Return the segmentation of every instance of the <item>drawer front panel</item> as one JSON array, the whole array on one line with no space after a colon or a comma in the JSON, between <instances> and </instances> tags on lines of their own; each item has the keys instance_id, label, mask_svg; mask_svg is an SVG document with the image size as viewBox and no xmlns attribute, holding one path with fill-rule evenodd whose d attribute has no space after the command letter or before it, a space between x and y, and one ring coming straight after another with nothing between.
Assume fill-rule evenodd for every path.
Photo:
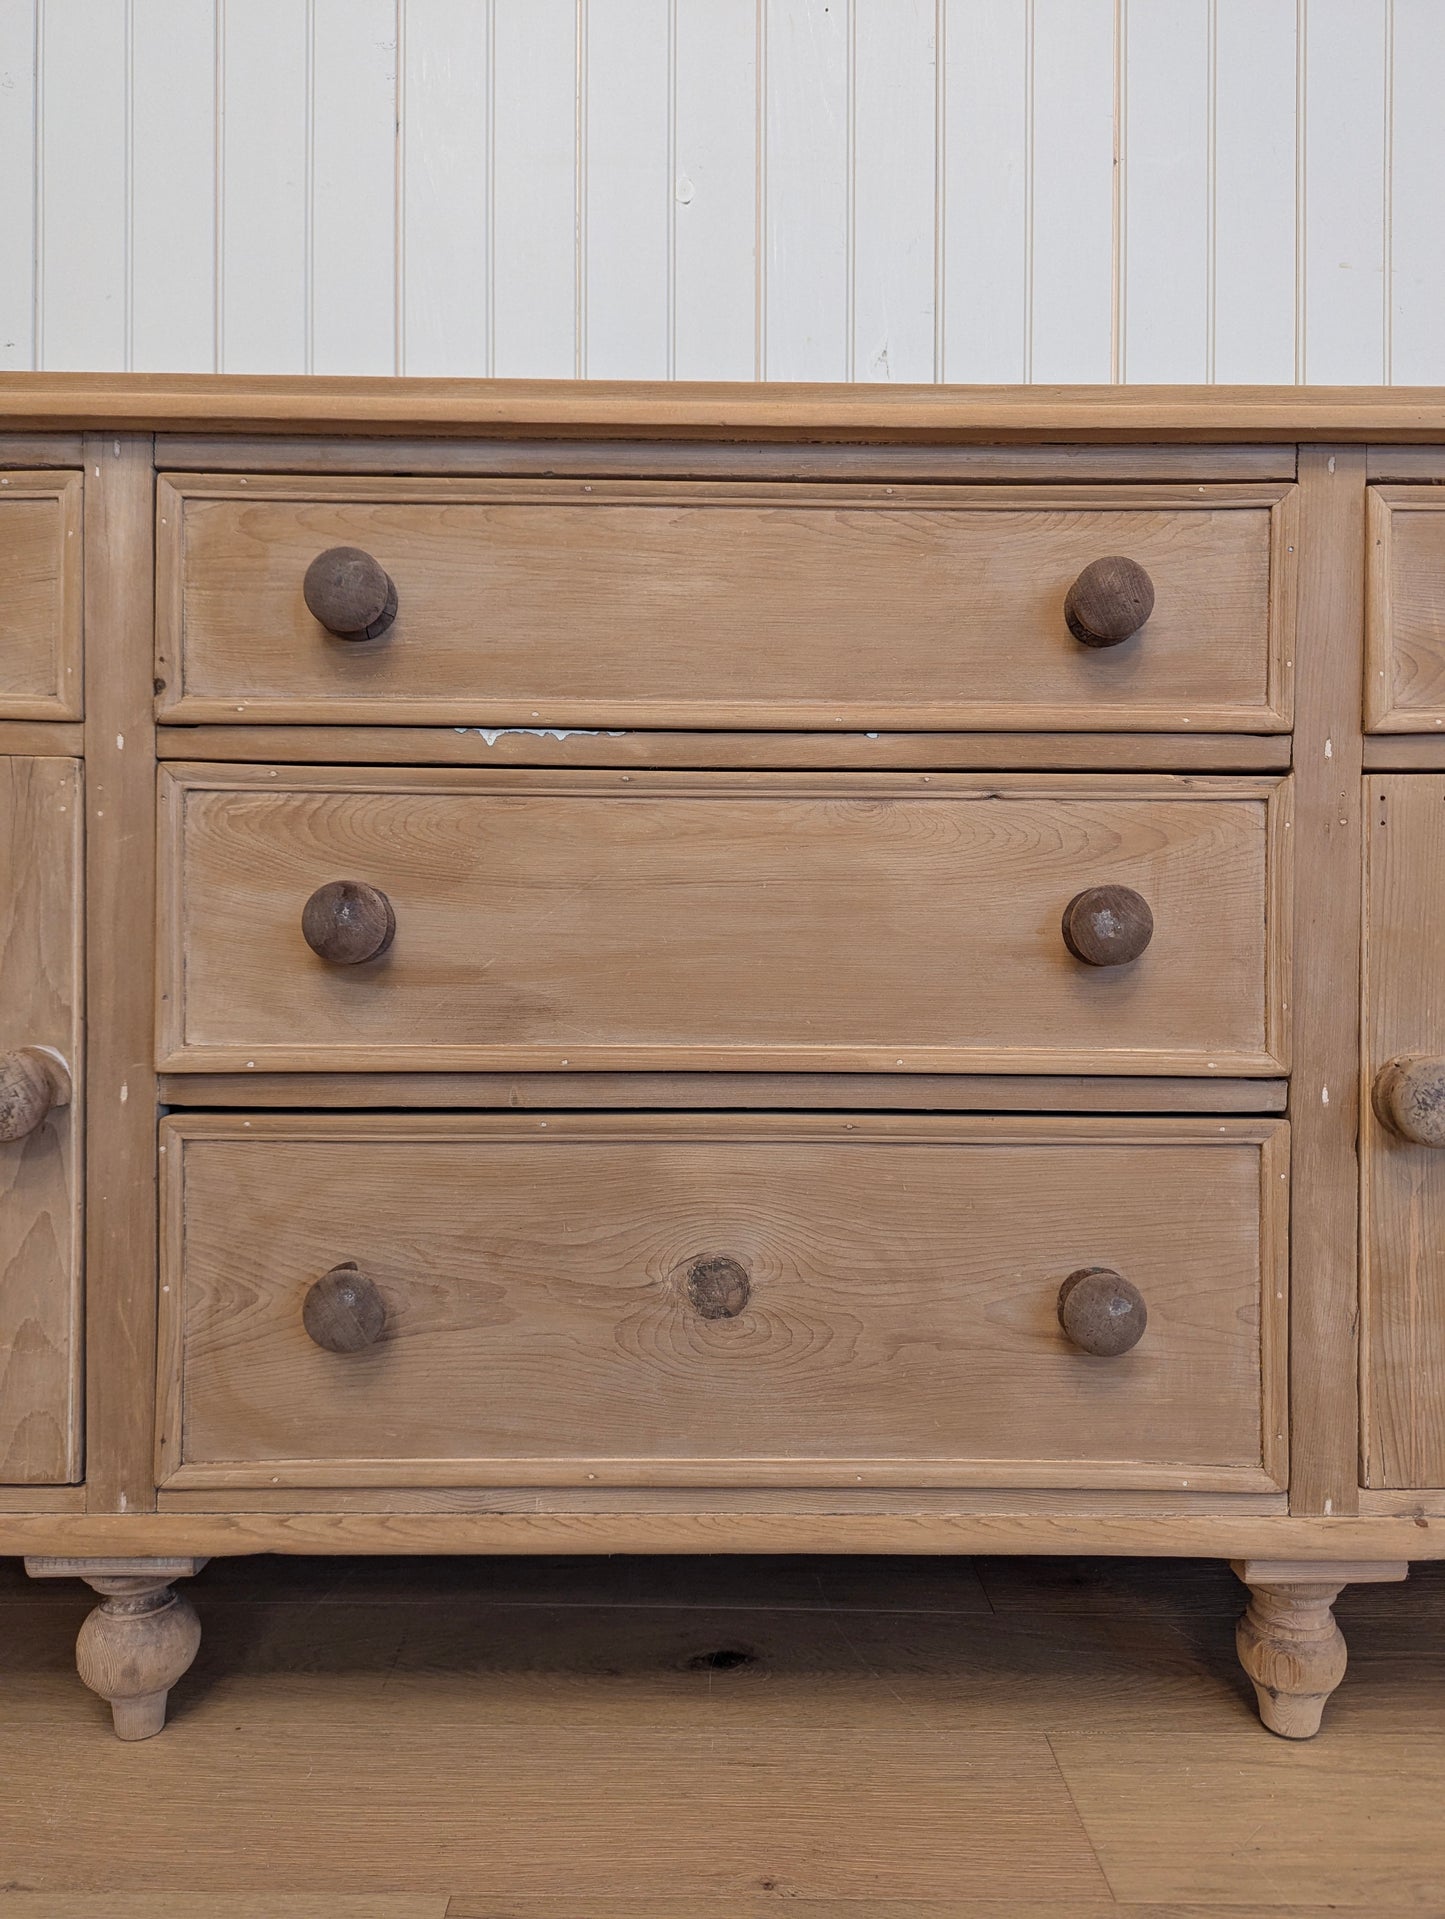
<instances>
[{"instance_id":1,"label":"drawer front panel","mask_svg":"<svg viewBox=\"0 0 1445 1919\"><path fill-rule=\"evenodd\" d=\"M938 1070L1266 1074L1281 1070L1285 891L1277 852L1288 785L1259 781L1070 776L575 774L180 767L164 773L161 1063L177 1070L631 1069ZM389 901L396 933L384 953L362 964L329 964L302 937L306 902L336 881L359 883ZM1083 965L1064 944L1061 915L1079 892L1109 885L1137 892L1153 917L1153 939L1132 964Z\"/></svg>"},{"instance_id":2,"label":"drawer front panel","mask_svg":"<svg viewBox=\"0 0 1445 1919\"><path fill-rule=\"evenodd\" d=\"M636 1116L517 1118L188 1115L163 1122L164 1255L161 1477L167 1485L1070 1485L1259 1490L1283 1483L1284 1122ZM1148 1320L1138 1344L1112 1358L1081 1352L1060 1326L1059 1289L1075 1270L1100 1266L1124 1277L1143 1296ZM345 1351L318 1342L312 1288L348 1262L376 1313Z\"/></svg>"},{"instance_id":3,"label":"drawer front panel","mask_svg":"<svg viewBox=\"0 0 1445 1919\"><path fill-rule=\"evenodd\" d=\"M1287 730L1294 570L1293 489L1279 487L1007 488L633 482L302 479L257 474L163 478L158 520L161 714L182 721L292 720L562 727L853 727ZM308 610L302 587L311 560L337 545L368 552L395 583L398 611L387 631L371 639L334 638ZM1119 645L1081 645L1064 619L1067 591L1085 566L1109 554L1131 557L1149 571L1157 597L1145 628Z\"/></svg>"},{"instance_id":4,"label":"drawer front panel","mask_svg":"<svg viewBox=\"0 0 1445 1919\"><path fill-rule=\"evenodd\" d=\"M1445 1488L1445 1149L1403 1137L1384 1122L1368 1095L1391 1060L1445 1061L1445 903L1438 878L1445 864L1445 778L1429 774L1375 775L1365 778L1368 871L1364 1025L1366 1091L1361 1114L1364 1229L1364 1447L1366 1484L1381 1488Z\"/></svg>"},{"instance_id":5,"label":"drawer front panel","mask_svg":"<svg viewBox=\"0 0 1445 1919\"><path fill-rule=\"evenodd\" d=\"M52 720L78 718L82 710L81 655L82 592L81 509L82 485L79 473L53 472L7 472L0 476L0 611L0 718Z\"/></svg>"},{"instance_id":6,"label":"drawer front panel","mask_svg":"<svg viewBox=\"0 0 1445 1919\"><path fill-rule=\"evenodd\" d=\"M0 1485L68 1483L80 1477L79 1377L81 1113L80 1087L82 774L79 763L68 759L0 757L0 1005L0 1055L4 1055L6 1130L32 1129L0 1142ZM62 1059L73 1081L71 1099L46 1109L50 1069L30 1049L48 1049ZM12 1061L18 1052L39 1071L16 1081Z\"/></svg>"},{"instance_id":7,"label":"drawer front panel","mask_svg":"<svg viewBox=\"0 0 1445 1919\"><path fill-rule=\"evenodd\" d=\"M1445 726L1445 500L1440 486L1386 485L1368 489L1366 730L1381 733L1432 732Z\"/></svg>"}]
</instances>

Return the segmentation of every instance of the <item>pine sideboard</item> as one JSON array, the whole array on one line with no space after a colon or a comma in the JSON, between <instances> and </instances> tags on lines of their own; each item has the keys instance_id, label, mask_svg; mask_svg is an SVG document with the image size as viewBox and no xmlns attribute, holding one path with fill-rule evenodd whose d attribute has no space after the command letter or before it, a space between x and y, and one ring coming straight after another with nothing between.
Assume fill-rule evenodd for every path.
<instances>
[{"instance_id":1,"label":"pine sideboard","mask_svg":"<svg viewBox=\"0 0 1445 1919\"><path fill-rule=\"evenodd\" d=\"M1219 1556L1248 1588L1238 1651L1271 1731L1307 1738L1345 1667L1335 1594L1445 1555L1445 506L1445 393L1399 390L882 388L12 375L0 377L0 1051L0 1549L97 1590L77 1661L124 1739L156 1734L201 1633L184 1581L214 1555L773 1552Z\"/></svg>"}]
</instances>

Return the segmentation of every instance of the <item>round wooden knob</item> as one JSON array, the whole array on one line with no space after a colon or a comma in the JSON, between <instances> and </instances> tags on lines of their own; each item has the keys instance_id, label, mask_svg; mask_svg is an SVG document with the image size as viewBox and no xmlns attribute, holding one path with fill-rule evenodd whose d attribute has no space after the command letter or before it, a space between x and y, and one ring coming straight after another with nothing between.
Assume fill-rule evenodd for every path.
<instances>
[{"instance_id":1,"label":"round wooden knob","mask_svg":"<svg viewBox=\"0 0 1445 1919\"><path fill-rule=\"evenodd\" d=\"M339 637L354 640L377 639L392 625L398 610L398 593L392 578L372 556L357 547L337 546L322 552L309 564L303 583L303 595L308 609L322 626Z\"/></svg>"},{"instance_id":2,"label":"round wooden knob","mask_svg":"<svg viewBox=\"0 0 1445 1919\"><path fill-rule=\"evenodd\" d=\"M302 1313L304 1329L313 1342L328 1351L339 1354L358 1352L376 1343L386 1324L385 1304L375 1284L351 1260L337 1265L309 1287L304 1299Z\"/></svg>"},{"instance_id":3,"label":"round wooden knob","mask_svg":"<svg viewBox=\"0 0 1445 1919\"><path fill-rule=\"evenodd\" d=\"M1385 1126L1407 1141L1430 1147L1445 1147L1445 1059L1431 1056L1402 1056L1389 1061L1379 1072L1372 1087L1375 1112Z\"/></svg>"},{"instance_id":4,"label":"round wooden knob","mask_svg":"<svg viewBox=\"0 0 1445 1919\"><path fill-rule=\"evenodd\" d=\"M1114 1270L1103 1266L1076 1270L1063 1282L1058 1299L1058 1319L1071 1343L1093 1356L1114 1357L1129 1351L1139 1342L1147 1326L1147 1307L1138 1289Z\"/></svg>"},{"instance_id":5,"label":"round wooden knob","mask_svg":"<svg viewBox=\"0 0 1445 1919\"><path fill-rule=\"evenodd\" d=\"M1119 966L1136 960L1149 945L1153 932L1153 916L1147 901L1135 890L1115 884L1089 888L1074 896L1065 909L1062 921L1063 938L1071 954L1083 963L1097 967Z\"/></svg>"},{"instance_id":6,"label":"round wooden knob","mask_svg":"<svg viewBox=\"0 0 1445 1919\"><path fill-rule=\"evenodd\" d=\"M688 1268L685 1278L686 1291L691 1303L702 1318L712 1320L735 1318L742 1312L750 1299L751 1283L747 1269L737 1260L728 1256L710 1256L696 1261Z\"/></svg>"},{"instance_id":7,"label":"round wooden knob","mask_svg":"<svg viewBox=\"0 0 1445 1919\"><path fill-rule=\"evenodd\" d=\"M1064 610L1066 622L1073 636L1083 644L1097 649L1120 644L1140 630L1150 618L1156 600L1153 582L1147 571L1134 560L1120 556L1105 556L1085 567L1067 593Z\"/></svg>"},{"instance_id":8,"label":"round wooden knob","mask_svg":"<svg viewBox=\"0 0 1445 1919\"><path fill-rule=\"evenodd\" d=\"M395 914L385 893L361 881L339 880L322 886L308 898L302 914L302 933L311 949L324 960L337 965L358 965L382 955L391 944L395 933Z\"/></svg>"},{"instance_id":9,"label":"round wooden knob","mask_svg":"<svg viewBox=\"0 0 1445 1919\"><path fill-rule=\"evenodd\" d=\"M68 1067L60 1055L46 1048L26 1047L0 1057L0 1141L11 1142L25 1137L40 1127L53 1109L68 1104L71 1096L71 1082Z\"/></svg>"}]
</instances>

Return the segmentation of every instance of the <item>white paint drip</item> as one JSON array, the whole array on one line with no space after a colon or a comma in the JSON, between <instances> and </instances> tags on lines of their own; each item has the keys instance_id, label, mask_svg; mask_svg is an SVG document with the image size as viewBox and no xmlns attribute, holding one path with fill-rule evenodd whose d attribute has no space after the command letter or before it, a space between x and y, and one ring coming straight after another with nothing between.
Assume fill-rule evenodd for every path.
<instances>
[{"instance_id":1,"label":"white paint drip","mask_svg":"<svg viewBox=\"0 0 1445 1919\"><path fill-rule=\"evenodd\" d=\"M603 737L601 730L595 729L517 728L455 727L454 731L460 735L475 733L484 739L488 745L493 745L501 738L509 735L564 740L571 737ZM607 731L605 737L618 738L627 736L625 730Z\"/></svg>"},{"instance_id":2,"label":"white paint drip","mask_svg":"<svg viewBox=\"0 0 1445 1919\"><path fill-rule=\"evenodd\" d=\"M1328 1106L1330 1102L1330 1098L1327 1086L1322 1087L1321 1096L1322 1104Z\"/></svg>"},{"instance_id":3,"label":"white paint drip","mask_svg":"<svg viewBox=\"0 0 1445 1919\"><path fill-rule=\"evenodd\" d=\"M1327 760L1333 758L1332 740L1327 738L1324 749L1324 755Z\"/></svg>"}]
</instances>

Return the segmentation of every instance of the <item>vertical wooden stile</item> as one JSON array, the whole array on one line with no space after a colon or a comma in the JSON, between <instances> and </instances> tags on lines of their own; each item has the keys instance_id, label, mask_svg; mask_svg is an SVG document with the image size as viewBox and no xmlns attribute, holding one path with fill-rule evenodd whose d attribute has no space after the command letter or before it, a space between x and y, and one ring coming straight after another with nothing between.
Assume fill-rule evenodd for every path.
<instances>
[{"instance_id":1,"label":"vertical wooden stile","mask_svg":"<svg viewBox=\"0 0 1445 1919\"><path fill-rule=\"evenodd\" d=\"M92 1512L153 1510L156 1502L152 1452L156 1249L156 1095L151 978L155 920L153 653L154 531L153 440L145 435L90 435L85 439L86 832L88 1096L86 1277L87 1507Z\"/></svg>"},{"instance_id":2,"label":"vertical wooden stile","mask_svg":"<svg viewBox=\"0 0 1445 1919\"><path fill-rule=\"evenodd\" d=\"M1346 1515L1358 1511L1358 1000L1362 850L1361 813L1365 448L1323 444L1301 447L1294 779L1295 966L1293 988L1291 1352L1291 1511Z\"/></svg>"}]
</instances>

